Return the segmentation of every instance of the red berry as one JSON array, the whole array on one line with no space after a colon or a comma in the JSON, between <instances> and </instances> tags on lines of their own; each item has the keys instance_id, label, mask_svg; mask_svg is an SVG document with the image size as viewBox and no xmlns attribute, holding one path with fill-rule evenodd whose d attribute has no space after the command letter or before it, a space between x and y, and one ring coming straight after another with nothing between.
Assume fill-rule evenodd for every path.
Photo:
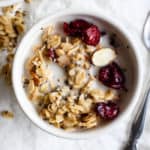
<instances>
[{"instance_id":1,"label":"red berry","mask_svg":"<svg viewBox=\"0 0 150 150\"><path fill-rule=\"evenodd\" d=\"M83 29L84 30L91 26L91 24L86 21L81 19L76 19L78 20L75 20L71 22L68 24L69 23L64 23L63 28L65 33L70 36L76 36L81 37L83 33Z\"/></svg>"},{"instance_id":2,"label":"red berry","mask_svg":"<svg viewBox=\"0 0 150 150\"><path fill-rule=\"evenodd\" d=\"M83 40L86 44L95 46L99 43L100 39L100 31L97 26L93 25L91 27L87 28L84 32L83 36Z\"/></svg>"},{"instance_id":3,"label":"red berry","mask_svg":"<svg viewBox=\"0 0 150 150\"><path fill-rule=\"evenodd\" d=\"M125 85L125 77L122 70L121 69L115 62L112 63L100 69L99 74L99 80L105 85L112 88L117 89L123 89L125 88L124 83Z\"/></svg>"},{"instance_id":4,"label":"red berry","mask_svg":"<svg viewBox=\"0 0 150 150\"><path fill-rule=\"evenodd\" d=\"M52 59L52 61L54 61L56 57L55 53L53 48L51 48L47 50L46 55L48 58Z\"/></svg>"},{"instance_id":5,"label":"red berry","mask_svg":"<svg viewBox=\"0 0 150 150\"><path fill-rule=\"evenodd\" d=\"M111 120L117 117L119 112L119 108L117 104L111 101L109 101L106 103L102 102L98 104L96 110L97 108L97 111L101 118L107 120Z\"/></svg>"},{"instance_id":6,"label":"red berry","mask_svg":"<svg viewBox=\"0 0 150 150\"><path fill-rule=\"evenodd\" d=\"M73 28L72 29L68 23L64 23L63 28L65 33L70 36L77 37L75 36L80 37L82 36L82 33L79 29Z\"/></svg>"},{"instance_id":7,"label":"red berry","mask_svg":"<svg viewBox=\"0 0 150 150\"><path fill-rule=\"evenodd\" d=\"M76 19L78 20L75 20L69 23L69 24L65 22L63 26L64 32L68 35L70 36L81 37L82 39L86 44L95 46L99 43L100 39L100 36L101 34L97 26L90 23L86 21L81 19Z\"/></svg>"},{"instance_id":8,"label":"red berry","mask_svg":"<svg viewBox=\"0 0 150 150\"><path fill-rule=\"evenodd\" d=\"M70 27L73 28L77 29L84 30L90 27L92 24L86 21L81 19L76 19L78 20L75 20L70 23Z\"/></svg>"}]
</instances>

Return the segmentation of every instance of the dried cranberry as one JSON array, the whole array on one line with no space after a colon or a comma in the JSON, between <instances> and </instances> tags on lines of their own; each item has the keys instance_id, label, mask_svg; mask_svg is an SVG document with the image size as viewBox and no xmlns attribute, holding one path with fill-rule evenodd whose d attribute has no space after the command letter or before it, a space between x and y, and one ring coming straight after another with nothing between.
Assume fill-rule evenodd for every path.
<instances>
[{"instance_id":1,"label":"dried cranberry","mask_svg":"<svg viewBox=\"0 0 150 150\"><path fill-rule=\"evenodd\" d=\"M92 24L84 20L80 19L77 19L75 20L70 23L70 27L73 28L77 29L84 30L90 27Z\"/></svg>"},{"instance_id":2,"label":"dried cranberry","mask_svg":"<svg viewBox=\"0 0 150 150\"><path fill-rule=\"evenodd\" d=\"M119 112L119 108L117 104L111 101L109 101L106 103L102 102L98 104L96 108L98 113L102 119L108 120L112 120L112 119L116 118Z\"/></svg>"},{"instance_id":3,"label":"dried cranberry","mask_svg":"<svg viewBox=\"0 0 150 150\"><path fill-rule=\"evenodd\" d=\"M63 27L65 33L70 36L78 36L75 34L78 34L76 33L78 32L73 29L71 29L68 23L64 22Z\"/></svg>"},{"instance_id":4,"label":"dried cranberry","mask_svg":"<svg viewBox=\"0 0 150 150\"><path fill-rule=\"evenodd\" d=\"M56 56L56 55L53 48L51 48L47 50L46 53L46 57L47 57L53 61L55 60Z\"/></svg>"},{"instance_id":5,"label":"dried cranberry","mask_svg":"<svg viewBox=\"0 0 150 150\"><path fill-rule=\"evenodd\" d=\"M99 80L105 85L112 88L117 89L125 89L125 85L124 87L125 81L125 77L123 72L119 66L114 62L100 69L99 74Z\"/></svg>"},{"instance_id":6,"label":"dried cranberry","mask_svg":"<svg viewBox=\"0 0 150 150\"><path fill-rule=\"evenodd\" d=\"M69 23L69 24L65 22L63 26L64 31L67 35L72 36L76 36L81 37L83 33L83 29L84 30L91 26L91 24L86 21L81 19L76 19L78 20L75 20Z\"/></svg>"},{"instance_id":7,"label":"dried cranberry","mask_svg":"<svg viewBox=\"0 0 150 150\"><path fill-rule=\"evenodd\" d=\"M99 43L100 39L100 31L97 26L93 25L92 26L88 28L85 30L84 31L83 36L83 40L86 44L95 46Z\"/></svg>"},{"instance_id":8,"label":"dried cranberry","mask_svg":"<svg viewBox=\"0 0 150 150\"><path fill-rule=\"evenodd\" d=\"M90 23L86 21L81 19L76 19L78 20L75 20L69 23L69 24L65 22L63 26L64 32L68 35L70 36L81 37L82 39L86 44L96 46L99 42L101 33L100 32L100 31L97 26Z\"/></svg>"},{"instance_id":9,"label":"dried cranberry","mask_svg":"<svg viewBox=\"0 0 150 150\"><path fill-rule=\"evenodd\" d=\"M70 36L77 37L75 36L80 37L82 36L82 34L81 30L73 28L72 29L68 23L64 23L63 28L65 33Z\"/></svg>"}]
</instances>

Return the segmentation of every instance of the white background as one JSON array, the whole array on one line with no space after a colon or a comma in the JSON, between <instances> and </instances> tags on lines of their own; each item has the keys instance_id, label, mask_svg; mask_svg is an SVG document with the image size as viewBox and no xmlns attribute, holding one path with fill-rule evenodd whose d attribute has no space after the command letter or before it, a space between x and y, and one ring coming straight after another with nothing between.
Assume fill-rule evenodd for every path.
<instances>
[{"instance_id":1,"label":"white background","mask_svg":"<svg viewBox=\"0 0 150 150\"><path fill-rule=\"evenodd\" d=\"M0 117L0 150L62 150L109 150L121 150L127 139L128 132L130 128L130 124L133 118L131 114L127 117L114 129L106 135L100 135L96 139L84 140L80 141L68 140L55 137L42 131L31 123L21 110L18 105L12 90L11 88L7 86L3 80L0 80L0 111L6 109L14 112L15 116L14 120L7 120ZM68 8L94 9L96 10L101 9L108 12L111 16L111 14L121 19L119 20L132 32L136 33L135 35L140 39L141 34L144 21L148 11L150 10L150 0L33 0L34 2L30 5L24 6L31 11L30 12L34 16L29 19L34 19L34 22L43 17L44 15L54 13L62 10ZM150 150L150 141L149 143L150 135L150 114L149 111L146 120L146 124L144 132L139 142L139 150ZM144 55L142 48L141 50L141 56ZM3 57L0 53L0 59ZM141 42L140 40L136 42Z\"/></svg>"}]
</instances>

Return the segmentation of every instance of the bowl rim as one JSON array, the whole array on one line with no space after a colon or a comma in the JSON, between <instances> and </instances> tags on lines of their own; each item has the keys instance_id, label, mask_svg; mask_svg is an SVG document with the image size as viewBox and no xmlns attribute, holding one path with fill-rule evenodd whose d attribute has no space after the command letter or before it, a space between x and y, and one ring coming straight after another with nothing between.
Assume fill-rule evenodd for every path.
<instances>
[{"instance_id":1,"label":"bowl rim","mask_svg":"<svg viewBox=\"0 0 150 150\"><path fill-rule=\"evenodd\" d=\"M48 133L49 133L58 137L70 139L85 139L95 137L100 133L105 133L112 127L120 121L124 118L127 113L127 112L131 111L131 110L137 102L140 95L140 90L142 85L143 73L142 60L140 56L140 53L135 49L138 49L137 45L136 47L136 42L133 37L131 33L114 17L110 17L107 13L98 11L80 10L72 10L68 9L49 16L44 17L41 21L37 22L25 35L22 39L17 49L14 60L12 70L12 80L14 92L18 101L19 105L25 114L36 126L45 131ZM44 128L34 120L33 119L24 108L21 102L21 98L17 90L19 89L15 83L15 82L17 79L16 77L15 79L16 70L17 66L16 61L18 59L18 55L20 48L21 50L22 44L26 39L32 32L35 29L42 25L49 20L59 17L63 16L65 15L87 15L96 17L101 19L111 24L116 28L127 38L131 45L133 49L134 54L136 58L135 58L137 62L137 73L138 73L135 90L132 96L132 99L130 103L118 118L116 118L113 122L106 126L101 130L98 131L100 132L89 132L87 131L81 134L78 133L78 134L70 132L65 132L67 131L62 132L58 131L49 131L48 129Z\"/></svg>"}]
</instances>

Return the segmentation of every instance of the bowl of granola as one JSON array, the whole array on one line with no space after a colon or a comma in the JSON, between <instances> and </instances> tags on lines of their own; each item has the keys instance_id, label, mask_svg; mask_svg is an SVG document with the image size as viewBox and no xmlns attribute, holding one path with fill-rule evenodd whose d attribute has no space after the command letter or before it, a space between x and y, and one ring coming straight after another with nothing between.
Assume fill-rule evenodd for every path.
<instances>
[{"instance_id":1,"label":"bowl of granola","mask_svg":"<svg viewBox=\"0 0 150 150\"><path fill-rule=\"evenodd\" d=\"M102 134L104 132L106 132L120 121L136 103L139 96L142 76L141 58L137 50L136 44L132 37L124 27L116 20L111 18L107 15L103 14L99 14L92 12L78 12L65 11L65 12L47 17L35 25L24 37L19 46L14 60L12 76L14 90L18 101L25 114L38 126L42 129L57 136L68 138L79 139L86 138Z\"/></svg>"}]
</instances>

